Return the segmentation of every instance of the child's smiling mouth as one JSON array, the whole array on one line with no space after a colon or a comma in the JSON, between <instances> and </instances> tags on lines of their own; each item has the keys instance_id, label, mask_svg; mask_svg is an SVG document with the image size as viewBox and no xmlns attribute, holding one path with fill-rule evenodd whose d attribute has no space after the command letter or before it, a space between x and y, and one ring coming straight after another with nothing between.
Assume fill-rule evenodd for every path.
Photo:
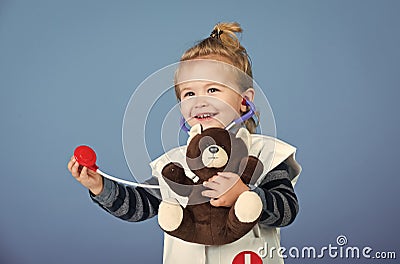
<instances>
[{"instance_id":1,"label":"child's smiling mouth","mask_svg":"<svg viewBox=\"0 0 400 264\"><path fill-rule=\"evenodd\" d=\"M213 118L216 114L217 113L200 113L195 115L194 116L194 117L196 120L203 121L209 120Z\"/></svg>"}]
</instances>

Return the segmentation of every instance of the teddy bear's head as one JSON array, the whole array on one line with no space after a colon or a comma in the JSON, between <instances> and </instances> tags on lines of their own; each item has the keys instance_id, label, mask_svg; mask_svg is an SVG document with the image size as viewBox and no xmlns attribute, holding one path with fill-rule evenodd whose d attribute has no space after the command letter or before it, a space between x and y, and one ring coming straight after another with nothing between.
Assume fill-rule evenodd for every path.
<instances>
[{"instance_id":1,"label":"teddy bear's head","mask_svg":"<svg viewBox=\"0 0 400 264\"><path fill-rule=\"evenodd\" d=\"M248 156L248 146L250 146L250 135L247 129L241 127L238 132L234 134L222 128L210 128L203 130L200 124L191 128L186 155L186 160L190 169L200 178L201 182L207 180L218 172L227 171L240 173L239 168L240 163L243 158Z\"/></svg>"}]
</instances>

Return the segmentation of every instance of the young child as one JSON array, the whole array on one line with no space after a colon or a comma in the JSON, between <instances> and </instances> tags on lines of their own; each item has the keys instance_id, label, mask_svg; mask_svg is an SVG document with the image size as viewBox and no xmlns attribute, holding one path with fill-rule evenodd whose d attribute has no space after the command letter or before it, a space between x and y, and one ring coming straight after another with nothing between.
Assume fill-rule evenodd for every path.
<instances>
[{"instance_id":1,"label":"young child","mask_svg":"<svg viewBox=\"0 0 400 264\"><path fill-rule=\"evenodd\" d=\"M263 210L259 223L247 235L232 243L219 246L210 246L186 242L165 233L163 263L167 264L188 263L205 263L209 264L220 263L231 263L236 255L242 251L249 250L263 254L263 263L284 263L277 251L280 245L280 238L279 227L286 226L293 222L298 212L298 202L293 187L301 170L301 166L294 160L295 148L277 139L274 140L275 150L272 164L261 181L253 185L247 185L243 183L238 175L230 172L224 172L212 178L204 185L211 190L202 192L203 196L211 198L210 203L214 206L232 206L241 193L248 191L253 191L259 195L263 204ZM243 103L243 97L252 102L256 93L253 88L239 83L232 89L220 83L198 80L200 81L179 82L179 73L175 81L175 88L176 94L181 103L181 113L190 126L200 123L204 129L211 127L224 127L239 115L243 115L249 110L247 105ZM126 186L104 178L97 173L84 167L81 171L75 158L71 157L67 167L72 175L84 186L89 189L91 198L109 213L126 221L142 221L157 215L160 195L158 190ZM181 58L181 62L202 59L213 60L232 65L244 72L248 77L252 78L252 71L250 60L244 47L239 43L236 33L243 31L238 23L219 23L214 28L210 36L186 51ZM253 134L253 140L252 151L262 161L268 150L263 147L263 136ZM256 131L256 123L252 118L245 122L246 128L252 133ZM151 163L153 171L162 165L162 156ZM224 186L228 185L233 187L224 192L217 192L219 185ZM158 184L158 177L152 177L145 183L152 184ZM228 79L235 80L234 76L227 76ZM275 252L269 249L276 248Z\"/></svg>"}]
</instances>

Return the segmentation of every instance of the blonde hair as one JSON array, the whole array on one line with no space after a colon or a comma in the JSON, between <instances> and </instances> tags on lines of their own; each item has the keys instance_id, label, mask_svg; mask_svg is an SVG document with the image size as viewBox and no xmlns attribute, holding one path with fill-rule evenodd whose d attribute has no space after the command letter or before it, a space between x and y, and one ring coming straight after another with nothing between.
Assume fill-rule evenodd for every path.
<instances>
[{"instance_id":1,"label":"blonde hair","mask_svg":"<svg viewBox=\"0 0 400 264\"><path fill-rule=\"evenodd\" d=\"M229 23L223 22L215 25L210 36L197 43L197 44L185 51L180 60L181 61L185 61L204 58L209 58L215 56L219 56L224 58L232 65L247 74L247 78L241 78L247 80L240 80L240 89L242 93L253 86L252 79L253 78L251 62L250 58L247 53L246 49L241 45L236 33L242 33L241 25L236 22L231 22ZM251 133L255 133L258 123L252 118L245 121L245 126ZM257 120L259 115L256 112ZM243 77L244 74L239 74ZM178 92L177 97L179 98Z\"/></svg>"}]
</instances>

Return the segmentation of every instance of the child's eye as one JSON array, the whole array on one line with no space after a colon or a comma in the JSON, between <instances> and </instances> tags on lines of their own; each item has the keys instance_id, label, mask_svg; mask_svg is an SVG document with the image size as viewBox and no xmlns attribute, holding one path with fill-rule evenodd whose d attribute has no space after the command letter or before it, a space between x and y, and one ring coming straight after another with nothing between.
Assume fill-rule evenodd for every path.
<instances>
[{"instance_id":1,"label":"child's eye","mask_svg":"<svg viewBox=\"0 0 400 264\"><path fill-rule=\"evenodd\" d=\"M184 96L182 97L193 96L195 95L194 92L190 92L192 91L184 93Z\"/></svg>"},{"instance_id":2,"label":"child's eye","mask_svg":"<svg viewBox=\"0 0 400 264\"><path fill-rule=\"evenodd\" d=\"M219 89L212 87L214 88L209 88L208 91L210 93L214 93L218 91L219 91Z\"/></svg>"}]
</instances>

